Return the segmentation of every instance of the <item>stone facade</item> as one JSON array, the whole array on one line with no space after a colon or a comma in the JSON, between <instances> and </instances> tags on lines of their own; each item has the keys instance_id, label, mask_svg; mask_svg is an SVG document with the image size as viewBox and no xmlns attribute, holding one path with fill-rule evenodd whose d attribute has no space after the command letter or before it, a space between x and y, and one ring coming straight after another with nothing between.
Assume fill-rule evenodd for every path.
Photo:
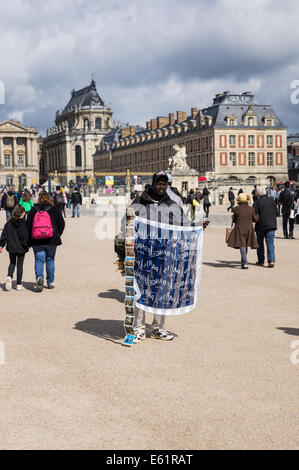
<instances>
[{"instance_id":1,"label":"stone facade","mask_svg":"<svg viewBox=\"0 0 299 470\"><path fill-rule=\"evenodd\" d=\"M98 147L94 160L95 172L123 172L128 169L137 174L167 170L169 166L169 158L175 154L174 145L180 145L186 148L188 166L197 171L198 176L203 176L214 182L219 186L235 182L239 187L243 184L268 184L287 179L287 130L270 105L260 105L255 103L254 96L250 91L238 95L225 92L215 96L212 106L199 110L192 108L189 117L185 111L177 111L176 120L173 113L166 117L158 117L147 122L145 128L128 127L115 129L106 136Z\"/></svg>"},{"instance_id":2,"label":"stone facade","mask_svg":"<svg viewBox=\"0 0 299 470\"><path fill-rule=\"evenodd\" d=\"M295 133L297 134L289 135L287 140L288 142L288 163L289 175L289 179L294 181L299 182L299 133Z\"/></svg>"},{"instance_id":3,"label":"stone facade","mask_svg":"<svg viewBox=\"0 0 299 470\"><path fill-rule=\"evenodd\" d=\"M49 176L54 176L56 181L63 185L69 183L70 180L79 183L86 183L93 175L93 155L102 139L110 130L113 126L112 121L112 112L110 108L105 106L97 91L95 82L92 80L90 85L80 90L71 92L71 99L63 111L56 113L55 127L47 131L47 136L43 142L43 153L45 164L45 173Z\"/></svg>"},{"instance_id":4,"label":"stone facade","mask_svg":"<svg viewBox=\"0 0 299 470\"><path fill-rule=\"evenodd\" d=\"M37 152L37 129L33 127L25 127L19 122L11 120L0 123L0 185L14 186L16 189L21 185L24 187L28 187L39 182L39 170Z\"/></svg>"}]
</instances>

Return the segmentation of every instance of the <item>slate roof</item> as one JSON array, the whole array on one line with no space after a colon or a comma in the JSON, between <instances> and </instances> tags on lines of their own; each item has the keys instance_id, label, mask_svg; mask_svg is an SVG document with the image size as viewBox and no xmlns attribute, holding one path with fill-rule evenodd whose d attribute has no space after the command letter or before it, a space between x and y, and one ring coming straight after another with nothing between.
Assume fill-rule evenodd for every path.
<instances>
[{"instance_id":1,"label":"slate roof","mask_svg":"<svg viewBox=\"0 0 299 470\"><path fill-rule=\"evenodd\" d=\"M237 116L237 125L232 127L246 127L248 130L248 126L243 126L243 117L249 107L254 112L257 118L258 126L252 126L255 127L265 127L263 119L265 115L272 115L274 118L274 125L270 128L287 128L285 126L277 115L271 105L261 105L256 103L252 94L242 94L238 95L232 94L227 94L214 99L213 101L213 105L202 110L203 115L210 115L213 119L212 126L221 128L223 127L228 128L227 124L226 117L233 114Z\"/></svg>"},{"instance_id":2,"label":"slate roof","mask_svg":"<svg viewBox=\"0 0 299 470\"><path fill-rule=\"evenodd\" d=\"M96 84L93 79L90 84L90 85L77 91L73 90L71 98L62 113L62 115L67 114L72 107L76 105L87 106L91 107L94 105L100 106L104 106L104 102L99 95L96 88Z\"/></svg>"}]
</instances>

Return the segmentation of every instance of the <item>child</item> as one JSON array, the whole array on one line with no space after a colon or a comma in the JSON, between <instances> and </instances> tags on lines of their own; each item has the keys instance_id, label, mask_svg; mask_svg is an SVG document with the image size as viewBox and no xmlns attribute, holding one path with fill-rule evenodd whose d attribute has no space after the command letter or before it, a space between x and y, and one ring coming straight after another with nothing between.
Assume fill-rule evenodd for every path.
<instances>
[{"instance_id":1,"label":"child","mask_svg":"<svg viewBox=\"0 0 299 470\"><path fill-rule=\"evenodd\" d=\"M23 272L23 266L25 255L28 250L27 246L29 235L28 231L26 227L24 218L25 214L25 208L17 204L13 210L11 217L7 222L4 227L0 241L0 253L2 253L4 247L6 246L6 250L9 252L10 262L8 270L8 275L6 281L6 290L10 291L12 287L12 279L16 264L17 266L17 290L21 290L22 286L21 284Z\"/></svg>"}]
</instances>

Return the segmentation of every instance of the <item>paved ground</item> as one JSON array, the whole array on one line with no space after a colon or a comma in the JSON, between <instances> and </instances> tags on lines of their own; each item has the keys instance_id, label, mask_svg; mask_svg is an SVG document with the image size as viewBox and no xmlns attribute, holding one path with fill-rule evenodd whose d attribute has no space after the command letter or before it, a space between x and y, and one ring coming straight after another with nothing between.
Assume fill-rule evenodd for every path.
<instances>
[{"instance_id":1,"label":"paved ground","mask_svg":"<svg viewBox=\"0 0 299 470\"><path fill-rule=\"evenodd\" d=\"M211 225L204 236L204 262L199 306L189 315L168 319L167 326L178 336L170 343L149 339L130 349L122 346L124 309L123 304L123 280L113 265L113 244L110 240L99 241L95 235L96 218L87 216L79 219L67 219L63 246L58 250L57 263L56 290L34 294L33 255L29 253L25 261L24 290L8 292L0 290L1 304L0 339L5 344L5 364L0 366L0 449L298 449L298 386L299 366L291 363L292 343L299 340L298 308L299 240L276 239L277 264L274 270L255 267L256 252L249 252L250 270L240 270L238 251L226 247L224 243L224 228ZM0 280L5 281L8 257L6 252L0 256ZM0 228L4 221L4 213L0 214Z\"/></svg>"}]
</instances>

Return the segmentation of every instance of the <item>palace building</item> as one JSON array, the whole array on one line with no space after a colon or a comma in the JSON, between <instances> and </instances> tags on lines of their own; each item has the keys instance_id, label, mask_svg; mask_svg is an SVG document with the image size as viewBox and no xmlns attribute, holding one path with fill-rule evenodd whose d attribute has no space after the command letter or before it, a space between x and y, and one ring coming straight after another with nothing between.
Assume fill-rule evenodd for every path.
<instances>
[{"instance_id":1,"label":"palace building","mask_svg":"<svg viewBox=\"0 0 299 470\"><path fill-rule=\"evenodd\" d=\"M33 127L25 127L18 121L11 120L0 123L0 185L14 186L16 188L21 187L28 187L39 182L39 171L37 141L37 129Z\"/></svg>"},{"instance_id":2,"label":"palace building","mask_svg":"<svg viewBox=\"0 0 299 470\"><path fill-rule=\"evenodd\" d=\"M47 135L43 140L43 153L41 161L42 168L45 175L56 177L56 181L63 185L67 184L71 180L75 183L86 183L93 174L93 155L102 139L112 128L112 112L110 108L106 106L97 91L95 82L92 80L89 86L77 91L72 90L70 100L62 112L56 111L55 126L47 131Z\"/></svg>"},{"instance_id":3,"label":"palace building","mask_svg":"<svg viewBox=\"0 0 299 470\"><path fill-rule=\"evenodd\" d=\"M169 158L175 154L174 145L178 144L186 147L187 161L190 168L196 170L199 176L214 181L231 183L237 181L239 186L246 183L269 184L288 179L287 152L287 130L271 106L256 103L254 95L250 92L236 94L226 91L216 95L211 106L203 109L192 108L189 115L184 111L177 111L176 116L172 113L167 117L159 116L147 122L145 128L132 126L115 128L108 133L98 147L94 157L94 172L122 172L129 170L136 174L146 172L153 172L169 169Z\"/></svg>"}]
</instances>

